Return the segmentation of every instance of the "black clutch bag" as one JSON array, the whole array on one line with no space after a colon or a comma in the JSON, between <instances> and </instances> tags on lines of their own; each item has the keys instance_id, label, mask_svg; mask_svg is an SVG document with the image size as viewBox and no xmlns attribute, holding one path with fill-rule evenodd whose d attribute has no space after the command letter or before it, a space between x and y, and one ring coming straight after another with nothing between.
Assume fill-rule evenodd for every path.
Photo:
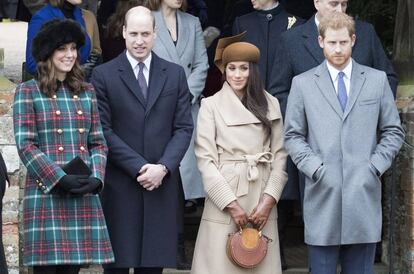
<instances>
[{"instance_id":1,"label":"black clutch bag","mask_svg":"<svg viewBox=\"0 0 414 274\"><path fill-rule=\"evenodd\" d=\"M78 156L76 156L76 157L62 167L66 174L75 175L82 175L89 176L93 173L92 172L90 169L82 159Z\"/></svg>"}]
</instances>

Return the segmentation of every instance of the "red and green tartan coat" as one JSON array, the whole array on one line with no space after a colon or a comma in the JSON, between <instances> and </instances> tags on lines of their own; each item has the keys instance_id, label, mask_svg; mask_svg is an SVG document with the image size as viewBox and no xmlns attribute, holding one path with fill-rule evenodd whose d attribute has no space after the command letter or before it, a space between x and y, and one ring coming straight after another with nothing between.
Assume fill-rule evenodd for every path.
<instances>
[{"instance_id":1,"label":"red and green tartan coat","mask_svg":"<svg viewBox=\"0 0 414 274\"><path fill-rule=\"evenodd\" d=\"M92 85L88 85L87 89L78 96L74 95L61 83L55 97L49 98L40 92L36 80L30 80L19 85L16 90L13 108L13 116L16 145L21 159L27 169L27 174L23 204L24 226L24 264L29 266L36 265L89 264L103 264L113 262L114 258L100 202L98 195L89 194L79 197L57 195L53 189L65 173L60 167L78 155L88 164L92 171L92 176L97 178L104 182L104 175L106 163L107 147L101 128L94 89Z\"/></svg>"}]
</instances>

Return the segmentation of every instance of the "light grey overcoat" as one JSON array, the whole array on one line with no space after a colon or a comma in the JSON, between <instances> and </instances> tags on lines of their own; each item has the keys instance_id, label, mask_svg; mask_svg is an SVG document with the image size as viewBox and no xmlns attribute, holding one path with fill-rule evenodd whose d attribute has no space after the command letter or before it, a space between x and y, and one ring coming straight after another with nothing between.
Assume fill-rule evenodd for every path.
<instances>
[{"instance_id":1,"label":"light grey overcoat","mask_svg":"<svg viewBox=\"0 0 414 274\"><path fill-rule=\"evenodd\" d=\"M335 245L378 242L381 238L382 217L381 206L381 182L380 177L391 165L394 158L403 143L404 135L399 116L385 73L359 64L352 60L353 66L348 102L344 112L342 111L325 61L317 67L297 76L293 80L288 102L285 123L285 144L288 152L299 169L306 176L304 200L305 243L313 245ZM316 174L316 182L311 177L322 164L324 164Z\"/></svg>"},{"instance_id":2,"label":"light grey overcoat","mask_svg":"<svg viewBox=\"0 0 414 274\"><path fill-rule=\"evenodd\" d=\"M199 107L199 98L204 88L207 75L208 65L208 60L201 26L198 18L179 10L177 12L178 37L176 46L175 46L167 28L161 11L154 11L153 14L155 18L157 36L153 51L160 57L168 61L181 65L184 69L186 75L189 88L192 95L192 114L195 129ZM186 199L190 199L204 197L204 193L202 185L200 172L199 172L194 152L194 133L190 145L180 165L180 172L183 184Z\"/></svg>"}]
</instances>

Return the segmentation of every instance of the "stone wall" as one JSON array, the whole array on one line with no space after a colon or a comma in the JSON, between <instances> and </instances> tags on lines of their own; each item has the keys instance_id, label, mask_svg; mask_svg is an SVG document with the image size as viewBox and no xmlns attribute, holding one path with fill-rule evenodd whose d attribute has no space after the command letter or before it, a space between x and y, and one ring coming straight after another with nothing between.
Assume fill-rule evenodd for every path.
<instances>
[{"instance_id":1,"label":"stone wall","mask_svg":"<svg viewBox=\"0 0 414 274\"><path fill-rule=\"evenodd\" d=\"M10 274L15 274L19 273L19 241L18 214L20 205L19 198L20 187L19 186L19 182L21 182L21 171L19 158L16 150L13 133L12 118L12 111L11 107L13 98L14 88L16 86L5 78L0 76L0 150L5 160L9 174L11 186L6 191L5 196L3 199L3 239L5 251Z\"/></svg>"},{"instance_id":2,"label":"stone wall","mask_svg":"<svg viewBox=\"0 0 414 274\"><path fill-rule=\"evenodd\" d=\"M395 162L395 167L390 169L383 178L383 222L382 261L388 265L394 270L389 273L402 274L414 274L414 148L408 144L414 144L414 86L400 86L398 91L399 97L397 104L399 108L403 125L406 131L406 139L407 143L402 148Z\"/></svg>"}]
</instances>

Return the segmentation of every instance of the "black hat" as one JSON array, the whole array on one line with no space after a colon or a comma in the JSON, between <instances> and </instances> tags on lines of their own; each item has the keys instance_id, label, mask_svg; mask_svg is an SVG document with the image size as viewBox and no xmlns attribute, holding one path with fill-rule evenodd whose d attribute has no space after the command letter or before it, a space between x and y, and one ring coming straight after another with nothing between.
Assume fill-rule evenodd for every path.
<instances>
[{"instance_id":1,"label":"black hat","mask_svg":"<svg viewBox=\"0 0 414 274\"><path fill-rule=\"evenodd\" d=\"M53 54L54 50L58 48L63 45L74 42L78 50L85 42L85 35L82 30L80 26L76 21L69 19L54 19L43 24L40 30L37 34L33 40L32 45L32 54L34 58L37 62L46 60Z\"/></svg>"}]
</instances>

